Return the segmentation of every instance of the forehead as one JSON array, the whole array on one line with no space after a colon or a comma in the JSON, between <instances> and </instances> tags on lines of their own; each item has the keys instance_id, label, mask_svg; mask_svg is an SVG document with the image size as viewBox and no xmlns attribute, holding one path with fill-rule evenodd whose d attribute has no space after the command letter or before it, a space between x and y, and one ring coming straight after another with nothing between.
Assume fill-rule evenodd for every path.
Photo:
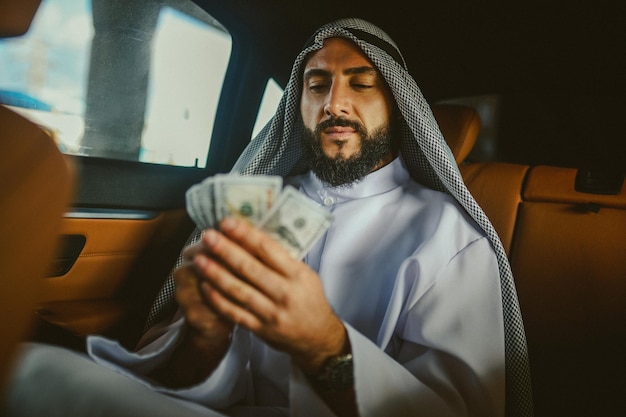
<instances>
[{"instance_id":1,"label":"forehead","mask_svg":"<svg viewBox=\"0 0 626 417\"><path fill-rule=\"evenodd\" d=\"M310 54L305 63L305 70L314 68L327 69L331 69L336 66L343 67L359 67L368 66L376 68L359 47L353 42L347 39L337 37L335 38L329 38L324 41L324 45L321 49Z\"/></svg>"}]
</instances>

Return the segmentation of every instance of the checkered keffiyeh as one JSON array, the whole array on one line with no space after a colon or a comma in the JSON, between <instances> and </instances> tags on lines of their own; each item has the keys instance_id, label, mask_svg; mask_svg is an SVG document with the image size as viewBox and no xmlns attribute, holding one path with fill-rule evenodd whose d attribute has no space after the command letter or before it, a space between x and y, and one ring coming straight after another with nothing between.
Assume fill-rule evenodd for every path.
<instances>
[{"instance_id":1,"label":"checkered keffiyeh","mask_svg":"<svg viewBox=\"0 0 626 417\"><path fill-rule=\"evenodd\" d=\"M232 170L245 175L292 175L306 171L301 143L302 132L298 118L302 71L307 55L322 48L324 40L330 37L342 37L354 41L378 69L390 87L403 119L400 130L401 138L400 151L413 178L417 181L439 191L447 192L457 200L487 234L495 251L499 265L505 332L506 378L506 414L513 417L532 416L533 412L530 376L527 347L522 319L511 269L505 252L496 231L465 185L454 158L441 133L434 117L416 82L409 73L404 60L396 45L384 31L366 21L354 18L339 20L321 27L310 39L295 60L289 80L275 115L244 151ZM151 312L148 327L158 318L157 309L165 307L172 298L174 286L170 275Z\"/></svg>"}]
</instances>

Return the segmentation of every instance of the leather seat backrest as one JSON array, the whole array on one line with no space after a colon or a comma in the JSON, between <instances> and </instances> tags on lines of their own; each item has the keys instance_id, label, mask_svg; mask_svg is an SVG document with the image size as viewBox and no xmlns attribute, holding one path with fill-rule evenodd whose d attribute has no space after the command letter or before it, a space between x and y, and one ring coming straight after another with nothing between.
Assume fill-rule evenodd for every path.
<instances>
[{"instance_id":1,"label":"leather seat backrest","mask_svg":"<svg viewBox=\"0 0 626 417\"><path fill-rule=\"evenodd\" d=\"M432 106L432 111L461 171L465 182L468 188L487 215L499 235L507 254L509 254L516 220L518 206L521 201L521 188L529 166L501 163L475 163L463 164L476 142L482 125L479 113L473 107L453 104L438 104Z\"/></svg>"},{"instance_id":2,"label":"leather seat backrest","mask_svg":"<svg viewBox=\"0 0 626 417\"><path fill-rule=\"evenodd\" d=\"M4 377L18 342L25 337L34 318L33 309L47 269L52 259L63 214L71 195L73 174L70 166L51 138L38 127L15 113L0 105L0 221L0 263L2 270L0 285L0 329L0 376Z\"/></svg>"},{"instance_id":3,"label":"leather seat backrest","mask_svg":"<svg viewBox=\"0 0 626 417\"><path fill-rule=\"evenodd\" d=\"M449 104L439 104L431 106L432 111L443 135L455 158L456 162L460 165L467 157L476 143L481 126L481 121L479 113L473 108L468 106Z\"/></svg>"},{"instance_id":4,"label":"leather seat backrest","mask_svg":"<svg viewBox=\"0 0 626 417\"><path fill-rule=\"evenodd\" d=\"M519 206L522 200L522 188L529 166L518 164L491 162L473 163L461 165L460 169L467 187L490 220L497 231L507 255L511 254L511 248Z\"/></svg>"},{"instance_id":5,"label":"leather seat backrest","mask_svg":"<svg viewBox=\"0 0 626 417\"><path fill-rule=\"evenodd\" d=\"M2 270L0 278L0 375L0 393L3 392L3 385L18 343L25 338L34 318L33 308L38 297L44 275L52 259L63 214L70 199L73 186L73 170L52 139L39 127L0 104L0 263ZM0 37L17 36L26 32L39 5L39 0L26 0L22 1L0 0Z\"/></svg>"},{"instance_id":6,"label":"leather seat backrest","mask_svg":"<svg viewBox=\"0 0 626 417\"><path fill-rule=\"evenodd\" d=\"M610 411L603 412L602 407L623 396L625 387L623 379L626 368L624 357L626 350L626 184L614 196L575 191L577 170L568 168L537 166L530 171L524 189L512 246L511 263L516 284L528 340L537 408L545 415L610 415Z\"/></svg>"}]
</instances>

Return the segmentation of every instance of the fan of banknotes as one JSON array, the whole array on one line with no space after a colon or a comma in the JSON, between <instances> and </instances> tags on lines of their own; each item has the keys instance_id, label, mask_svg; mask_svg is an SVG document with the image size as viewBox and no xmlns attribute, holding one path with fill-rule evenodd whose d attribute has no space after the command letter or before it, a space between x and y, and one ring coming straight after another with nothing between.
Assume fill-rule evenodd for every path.
<instances>
[{"instance_id":1,"label":"fan of banknotes","mask_svg":"<svg viewBox=\"0 0 626 417\"><path fill-rule=\"evenodd\" d=\"M186 194L187 211L199 229L215 228L224 217L235 216L246 219L272 236L286 248L293 257L301 260L314 244L325 232L332 222L332 215L300 193L292 186L283 187L282 176L242 176L235 174L219 174L191 187Z\"/></svg>"}]
</instances>

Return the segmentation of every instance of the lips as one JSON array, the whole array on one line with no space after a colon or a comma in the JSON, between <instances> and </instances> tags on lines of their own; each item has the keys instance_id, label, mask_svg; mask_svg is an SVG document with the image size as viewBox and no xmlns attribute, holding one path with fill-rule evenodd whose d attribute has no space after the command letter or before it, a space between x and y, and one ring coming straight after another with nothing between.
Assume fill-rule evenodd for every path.
<instances>
[{"instance_id":1,"label":"lips","mask_svg":"<svg viewBox=\"0 0 626 417\"><path fill-rule=\"evenodd\" d=\"M321 138L336 141L348 141L355 137L355 135L359 135L364 136L365 130L359 122L340 117L332 117L319 123L316 128L316 135Z\"/></svg>"},{"instance_id":2,"label":"lips","mask_svg":"<svg viewBox=\"0 0 626 417\"><path fill-rule=\"evenodd\" d=\"M337 126L333 126L323 130L324 135L331 139L336 140L343 140L348 138L355 133L355 129L351 127Z\"/></svg>"},{"instance_id":3,"label":"lips","mask_svg":"<svg viewBox=\"0 0 626 417\"><path fill-rule=\"evenodd\" d=\"M352 133L355 131L354 128L341 126L334 126L328 128L324 130L324 133L329 134L340 133L338 134L345 133Z\"/></svg>"}]
</instances>

